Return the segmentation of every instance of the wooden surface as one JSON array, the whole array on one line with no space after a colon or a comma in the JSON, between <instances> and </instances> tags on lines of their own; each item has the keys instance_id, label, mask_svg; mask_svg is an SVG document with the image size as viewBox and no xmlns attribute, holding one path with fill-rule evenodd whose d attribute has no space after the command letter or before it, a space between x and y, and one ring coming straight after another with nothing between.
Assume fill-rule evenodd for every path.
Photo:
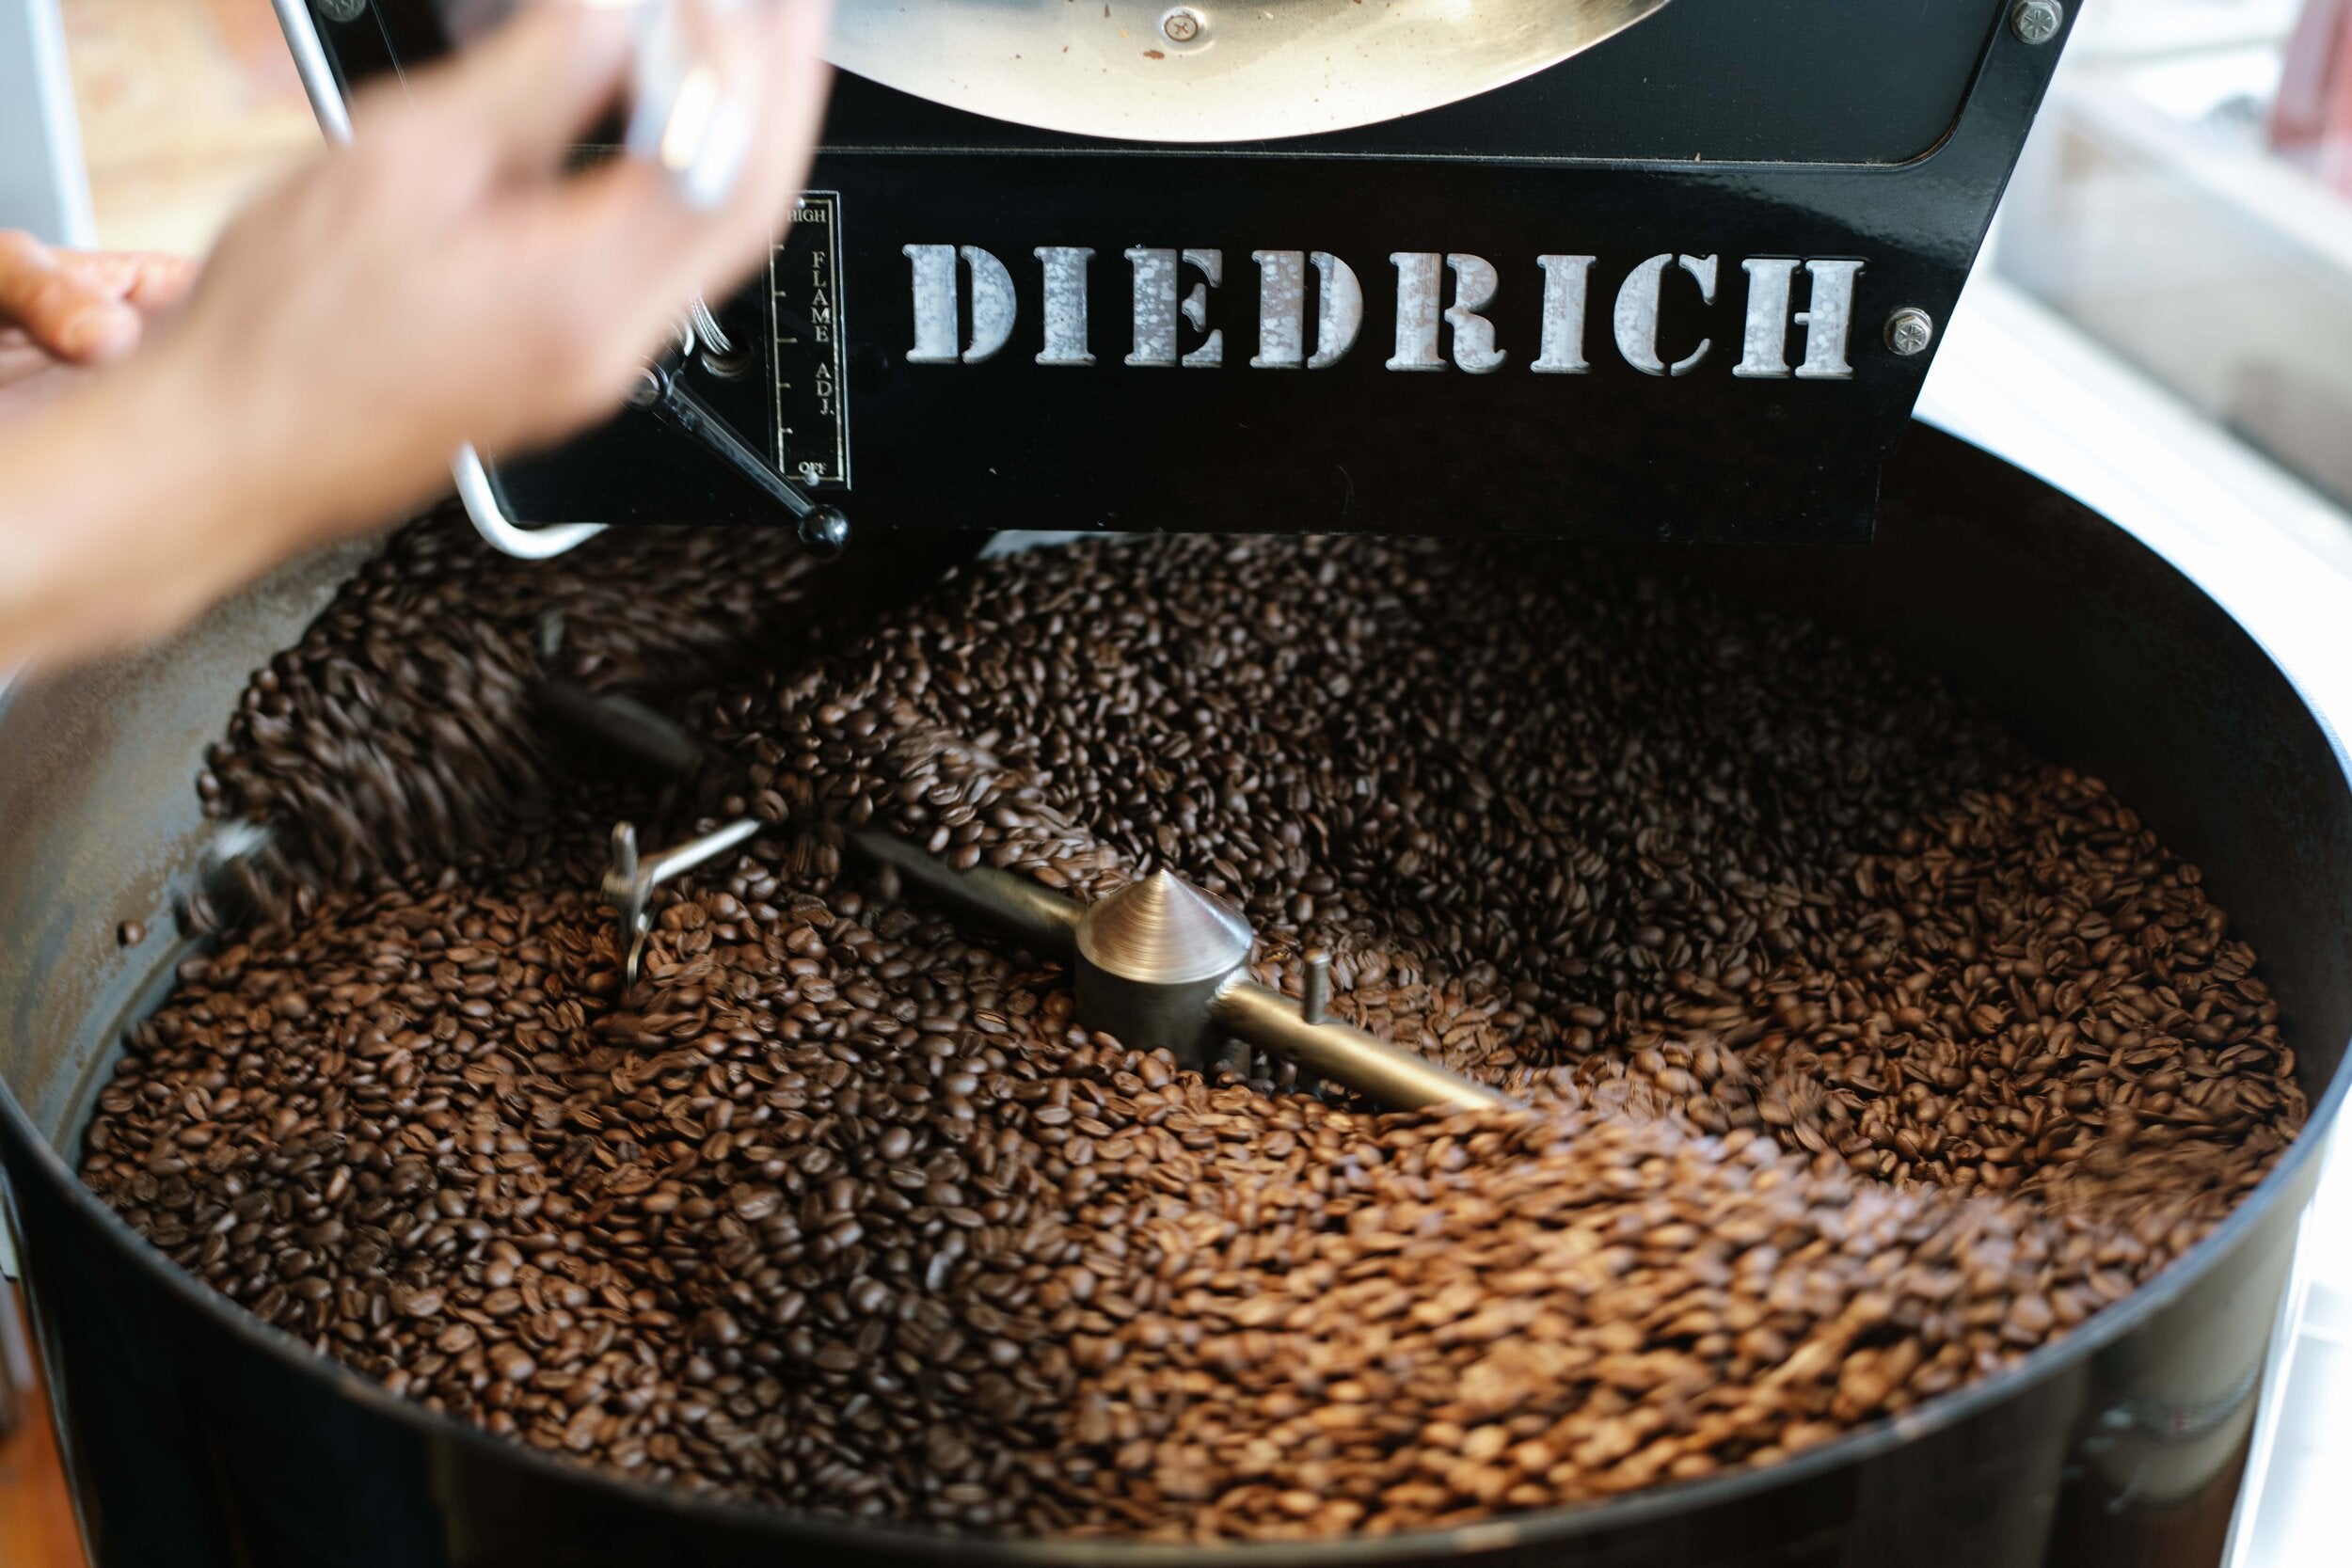
<instances>
[{"instance_id":1,"label":"wooden surface","mask_svg":"<svg viewBox=\"0 0 2352 1568\"><path fill-rule=\"evenodd\" d=\"M101 244L112 248L149 248L200 255L237 204L296 160L321 147L321 139L267 0L59 0Z\"/></svg>"},{"instance_id":2,"label":"wooden surface","mask_svg":"<svg viewBox=\"0 0 2352 1568\"><path fill-rule=\"evenodd\" d=\"M58 1460L46 1406L36 1386L25 1418L12 1433L0 1439L0 1568L87 1568ZM0 1278L0 1289L14 1292L14 1284Z\"/></svg>"}]
</instances>

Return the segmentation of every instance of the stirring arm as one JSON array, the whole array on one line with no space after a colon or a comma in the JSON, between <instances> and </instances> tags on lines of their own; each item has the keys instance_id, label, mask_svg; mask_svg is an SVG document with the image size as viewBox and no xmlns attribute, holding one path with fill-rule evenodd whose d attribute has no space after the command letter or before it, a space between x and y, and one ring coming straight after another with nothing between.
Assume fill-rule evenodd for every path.
<instances>
[{"instance_id":1,"label":"stirring arm","mask_svg":"<svg viewBox=\"0 0 2352 1568\"><path fill-rule=\"evenodd\" d=\"M1485 1109L1513 1108L1518 1103L1503 1094L1391 1043L1329 1019L1310 1020L1292 997L1252 981L1245 964L1234 967L1207 999L1208 1020L1216 1028L1394 1110L1447 1105ZM1085 906L1002 870L981 867L960 872L888 833L864 830L850 836L850 847L898 875L904 882L962 915L996 928L1036 951L1070 960L1077 952L1080 927L1102 905ZM1154 982L1113 977L1116 983L1146 989Z\"/></svg>"}]
</instances>

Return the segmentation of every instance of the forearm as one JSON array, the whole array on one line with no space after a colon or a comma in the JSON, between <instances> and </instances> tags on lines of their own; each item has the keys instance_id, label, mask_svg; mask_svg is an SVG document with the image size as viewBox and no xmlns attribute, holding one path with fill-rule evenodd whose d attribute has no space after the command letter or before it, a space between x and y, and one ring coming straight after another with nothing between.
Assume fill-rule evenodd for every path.
<instances>
[{"instance_id":1,"label":"forearm","mask_svg":"<svg viewBox=\"0 0 2352 1568\"><path fill-rule=\"evenodd\" d=\"M723 95L755 119L730 198L712 207L685 202L659 161L618 158L575 172L568 152L615 103L628 74L631 20L612 7L534 6L466 55L361 98L356 141L295 171L230 224L173 321L127 360L0 427L0 669L31 658L60 660L159 634L309 545L392 519L447 484L450 453L467 440L493 458L538 449L609 417L669 328L670 313L695 293L728 288L762 264L804 172L823 103L825 5L801 1L712 13Z\"/></svg>"},{"instance_id":2,"label":"forearm","mask_svg":"<svg viewBox=\"0 0 2352 1568\"><path fill-rule=\"evenodd\" d=\"M231 390L210 386L187 357L166 351L120 365L0 431L0 669L32 657L69 657L157 634L183 621L218 592L257 574L299 541L301 497L274 495L265 440Z\"/></svg>"}]
</instances>

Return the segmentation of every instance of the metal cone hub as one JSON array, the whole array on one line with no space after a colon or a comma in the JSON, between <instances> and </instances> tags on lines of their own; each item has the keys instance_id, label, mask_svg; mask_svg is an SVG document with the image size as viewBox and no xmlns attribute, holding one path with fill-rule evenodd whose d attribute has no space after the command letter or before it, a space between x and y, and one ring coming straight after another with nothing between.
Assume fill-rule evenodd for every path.
<instances>
[{"instance_id":1,"label":"metal cone hub","mask_svg":"<svg viewBox=\"0 0 2352 1568\"><path fill-rule=\"evenodd\" d=\"M1117 891L1089 907L1077 931L1080 957L1104 974L1134 982L1161 985L1182 985L1224 977L1248 959L1255 934L1238 911L1164 870Z\"/></svg>"}]
</instances>

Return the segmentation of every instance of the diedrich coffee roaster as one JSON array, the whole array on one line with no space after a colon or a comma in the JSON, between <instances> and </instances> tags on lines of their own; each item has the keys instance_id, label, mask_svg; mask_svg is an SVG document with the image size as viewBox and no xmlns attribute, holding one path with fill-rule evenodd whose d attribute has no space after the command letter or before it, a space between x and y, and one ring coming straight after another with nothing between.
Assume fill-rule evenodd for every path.
<instances>
[{"instance_id":1,"label":"diedrich coffee roaster","mask_svg":"<svg viewBox=\"0 0 2352 1568\"><path fill-rule=\"evenodd\" d=\"M457 489L484 534L516 554L551 555L602 526L683 522L796 528L817 547L872 551L937 529L1520 533L1645 543L1762 602L1871 633L1981 700L2043 752L2106 777L2190 861L2263 958L2313 1114L2253 1197L2156 1281L2009 1371L1772 1465L1438 1533L1224 1549L949 1538L717 1505L580 1471L400 1401L252 1320L167 1264L73 1179L73 1150L129 1022L155 1005L189 942L161 921L125 948L117 923L188 889L212 834L187 782L247 673L292 641L354 563L342 553L293 567L163 648L13 689L0 713L1 1153L73 1489L100 1568L527 1568L542 1564L1481 1560L1570 1565L2216 1563L2240 1487L2299 1218L2337 1110L2352 1006L2352 793L2342 751L2289 677L2203 591L2118 528L1998 459L1910 422L1910 412L2070 23L2054 0L1963 0L1915 15L1863 0L1267 1L1248 7L1016 0L841 0L834 103L809 190L762 276L735 298L694 302L632 411L559 451L514 465L460 457ZM347 90L453 46L447 12L425 0L280 0L280 15L325 126L341 132Z\"/></svg>"}]
</instances>

